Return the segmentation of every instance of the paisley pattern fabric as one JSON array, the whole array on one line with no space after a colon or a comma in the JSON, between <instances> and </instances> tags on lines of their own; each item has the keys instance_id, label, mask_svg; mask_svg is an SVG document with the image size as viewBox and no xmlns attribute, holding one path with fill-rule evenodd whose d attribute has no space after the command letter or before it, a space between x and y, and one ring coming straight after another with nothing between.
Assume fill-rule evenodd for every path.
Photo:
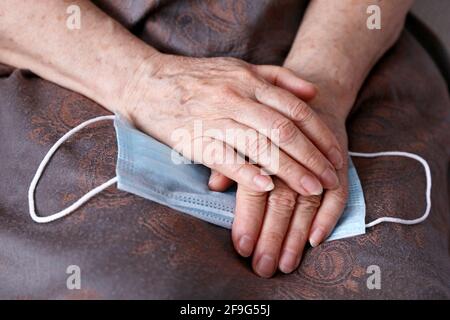
<instances>
[{"instance_id":1,"label":"paisley pattern fabric","mask_svg":"<svg viewBox=\"0 0 450 320\"><path fill-rule=\"evenodd\" d=\"M163 52L189 56L207 57L220 56L230 56L240 58L252 63L263 64L281 64L288 53L295 36L308 1L302 0L189 0L149 0L127 1L115 0L111 1L103 0L96 0L95 3L101 8L111 12L112 16L129 28L135 34L154 47Z\"/></svg>"},{"instance_id":2,"label":"paisley pattern fabric","mask_svg":"<svg viewBox=\"0 0 450 320\"><path fill-rule=\"evenodd\" d=\"M157 204L111 188L103 192L69 217L47 225L37 225L29 218L26 198L28 186L41 159L54 142L69 129L89 118L107 113L103 108L86 98L35 76L29 72L0 66L0 177L0 298L57 298L80 299L115 298L233 298L256 299L405 298L450 298L450 101L446 85L434 63L412 35L405 31L398 42L375 67L361 91L348 124L350 146L353 151L371 152L389 150L403 150L420 154L430 163L433 181L431 215L424 223L414 226L383 224L370 229L365 235L331 242L306 250L300 269L289 275L277 274L270 280L259 278L251 270L249 260L238 257L232 246L229 231L206 223ZM95 1L99 6L141 38L165 52L196 56L234 56L256 63L282 63L300 22L305 3L296 0L144 1ZM55 212L114 175L117 148L112 123L99 123L82 131L60 148L38 186L36 198L39 212ZM410 219L420 216L425 206L423 195L425 180L420 164L404 158L359 159L354 159L364 191L367 204L367 221L388 214ZM68 290L66 286L68 265L78 265L81 270L81 290ZM381 289L368 289L368 266L377 265L381 273Z\"/></svg>"}]
</instances>

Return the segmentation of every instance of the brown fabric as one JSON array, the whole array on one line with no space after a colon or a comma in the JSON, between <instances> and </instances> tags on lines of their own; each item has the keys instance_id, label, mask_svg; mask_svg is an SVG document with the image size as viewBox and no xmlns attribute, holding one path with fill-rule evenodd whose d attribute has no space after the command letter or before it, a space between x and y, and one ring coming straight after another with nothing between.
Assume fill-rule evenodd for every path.
<instances>
[{"instance_id":1,"label":"brown fabric","mask_svg":"<svg viewBox=\"0 0 450 320\"><path fill-rule=\"evenodd\" d=\"M383 224L368 230L366 235L327 243L307 250L300 268L291 275L278 274L270 280L260 278L252 273L248 259L239 258L232 248L229 231L195 219L154 203L117 190L112 186L69 217L51 224L41 225L34 223L28 215L27 190L38 164L52 144L69 129L87 119L106 113L101 107L80 95L43 80L26 71L16 70L0 79L0 298L256 298L279 299L340 298L450 298L450 101L446 85L432 61L411 35L405 32L398 43L382 60L369 77L361 92L348 125L351 150L358 151L404 150L417 153L429 160L433 179L431 216L424 223L414 226ZM264 13L264 6L255 8L254 2L269 5L270 1L216 1L206 9L203 1L186 1L190 6L172 1L160 2L131 1L127 11L110 1L107 9L137 34L153 43L164 43L165 51L194 55L230 55L243 57L256 63L280 62L289 46L280 39L268 38L255 31L255 38L229 31L238 37L228 43L213 39L232 36L210 31L216 24L237 27L251 15ZM55 156L39 185L36 198L39 212L54 213L114 175L116 152L115 134L111 124L102 123L85 130L65 144ZM425 206L424 196L425 180L421 166L410 159L393 158L372 160L354 159L363 186L367 207L367 221L387 214L412 219L422 214ZM81 267L81 290L67 290L65 270L70 264ZM381 290L369 290L366 285L369 265L379 265L381 270ZM180 13L201 21L186 34L184 26L170 23ZM233 23L211 12L220 8L228 18L236 13L245 20ZM285 27L290 42L296 30L291 19L284 27L276 23L280 31ZM272 1L288 6L292 2ZM153 29L159 22L166 27ZM248 22L242 28L255 27ZM256 44L258 48L255 52L250 43Z\"/></svg>"},{"instance_id":2,"label":"brown fabric","mask_svg":"<svg viewBox=\"0 0 450 320\"><path fill-rule=\"evenodd\" d=\"M295 37L302 16L308 1L304 0L202 0L141 0L137 1L129 0L95 0L98 6L108 12L120 22L145 41L162 52L191 56L209 57L216 56L231 56L243 59L249 62L261 64L281 64L288 52Z\"/></svg>"}]
</instances>

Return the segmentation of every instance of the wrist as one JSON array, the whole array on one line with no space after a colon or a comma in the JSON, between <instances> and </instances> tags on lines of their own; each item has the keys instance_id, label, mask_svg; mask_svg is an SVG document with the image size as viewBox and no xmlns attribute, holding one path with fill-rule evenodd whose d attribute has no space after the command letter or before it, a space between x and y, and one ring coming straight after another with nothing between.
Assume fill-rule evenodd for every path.
<instances>
[{"instance_id":1,"label":"wrist","mask_svg":"<svg viewBox=\"0 0 450 320\"><path fill-rule=\"evenodd\" d=\"M160 65L159 61L162 54L150 47L146 47L139 50L135 50L133 55L131 54L126 57L122 56L118 63L111 67L110 73L98 93L97 101L111 111L120 113L126 115L129 105L135 102L142 91L140 84L147 78L152 77L156 72ZM147 87L146 90L152 90Z\"/></svg>"},{"instance_id":2,"label":"wrist","mask_svg":"<svg viewBox=\"0 0 450 320\"><path fill-rule=\"evenodd\" d=\"M357 86L350 81L351 76L345 77L340 76L341 72L323 67L317 67L317 63L313 66L310 64L304 64L294 61L291 59L287 59L284 64L284 67L288 68L294 72L300 77L314 84L317 89L317 94L315 98L308 102L312 108L320 112L332 114L345 122L346 119L353 105L357 95L359 86Z\"/></svg>"},{"instance_id":3,"label":"wrist","mask_svg":"<svg viewBox=\"0 0 450 320\"><path fill-rule=\"evenodd\" d=\"M322 82L318 82L317 87L317 94L315 98L309 102L310 106L315 110L321 113L326 113L334 116L335 118L344 124L352 108L356 98L356 94L345 89L333 82L329 83L324 81Z\"/></svg>"}]
</instances>

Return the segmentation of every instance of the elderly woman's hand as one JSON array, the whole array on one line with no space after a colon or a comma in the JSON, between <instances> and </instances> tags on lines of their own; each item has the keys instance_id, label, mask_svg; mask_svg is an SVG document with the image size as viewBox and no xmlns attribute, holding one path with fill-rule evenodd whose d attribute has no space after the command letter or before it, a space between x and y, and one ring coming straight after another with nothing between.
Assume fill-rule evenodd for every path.
<instances>
[{"instance_id":1,"label":"elderly woman's hand","mask_svg":"<svg viewBox=\"0 0 450 320\"><path fill-rule=\"evenodd\" d=\"M269 172L274 173L291 189L304 196L321 194L323 189L335 189L339 183L336 172L343 164L340 147L332 132L304 101L315 96L315 89L313 85L301 79L288 69L276 66L255 66L234 58L191 58L160 54L152 59L152 67L148 68L143 64L124 90L119 109L127 115L137 127L191 159L203 163L251 190L258 192L271 190L273 186L270 176L262 174L260 167ZM242 132L250 129L267 136L273 130L279 130L279 141L259 139L255 142L243 143L229 138L228 131ZM265 151L273 149L273 142L279 147L279 159L264 156ZM223 167L224 159L242 159L243 154L252 162L236 161ZM196 125L202 127L201 132L196 132Z\"/></svg>"},{"instance_id":2,"label":"elderly woman's hand","mask_svg":"<svg viewBox=\"0 0 450 320\"><path fill-rule=\"evenodd\" d=\"M252 265L255 272L262 277L271 277L277 269L289 274L299 266L304 249L308 241L314 246L320 244L331 232L342 214L346 204L348 183L347 178L348 162L345 151L342 155L344 161L342 169L338 171L340 182L339 187L333 190L326 190L322 196L303 196L278 179L274 178L275 188L268 193L253 191L242 185L238 185L236 201L235 217L232 230L232 239L235 247L240 255L247 257L253 254ZM347 150L347 136L345 126L345 118L333 109L334 104L327 102L339 100L334 98L326 99L322 95L321 100L312 102L317 114L327 125L335 135L339 142L341 150ZM213 170L209 183L210 189L217 191L225 191L233 182Z\"/></svg>"}]
</instances>

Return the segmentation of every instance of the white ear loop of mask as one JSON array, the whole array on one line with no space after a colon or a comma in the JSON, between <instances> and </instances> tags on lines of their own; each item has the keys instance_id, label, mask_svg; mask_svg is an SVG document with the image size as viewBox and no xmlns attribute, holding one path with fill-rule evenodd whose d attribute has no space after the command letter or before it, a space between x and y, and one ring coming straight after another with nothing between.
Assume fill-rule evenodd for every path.
<instances>
[{"instance_id":1,"label":"white ear loop of mask","mask_svg":"<svg viewBox=\"0 0 450 320\"><path fill-rule=\"evenodd\" d=\"M51 158L60 146L73 135L87 126L93 123L106 120L115 120L115 115L101 116L85 121L62 136L52 147L48 152L40 164L30 185L28 193L29 211L31 218L38 223L47 223L61 218L73 212L96 195L117 182L119 178L115 177L95 188L87 193L74 203L65 209L49 216L40 217L36 215L34 196L36 187L40 179L42 174ZM366 229L383 222L390 222L408 225L416 224L425 220L429 215L431 208L431 187L432 183L430 169L426 160L415 154L407 152L393 151L371 153L351 152L348 154L354 157L362 157L369 158L385 156L400 156L414 159L421 163L425 169L426 179L426 201L427 203L425 213L420 217L414 220L410 220L392 217L382 217L366 224Z\"/></svg>"},{"instance_id":2,"label":"white ear loop of mask","mask_svg":"<svg viewBox=\"0 0 450 320\"><path fill-rule=\"evenodd\" d=\"M432 184L431 173L430 168L426 160L418 155L409 152L393 151L371 153L351 152L350 150L349 155L354 157L358 157L371 158L385 156L397 156L410 158L415 160L421 163L424 168L425 172L426 180L426 208L424 214L420 217L416 219L411 220L392 217L380 217L369 223L365 225L367 229L383 222L389 222L402 224L406 225L410 225L417 224L425 220L428 216L430 212L431 208L431 188Z\"/></svg>"},{"instance_id":3,"label":"white ear loop of mask","mask_svg":"<svg viewBox=\"0 0 450 320\"><path fill-rule=\"evenodd\" d=\"M28 193L29 211L31 218L38 223L47 223L61 218L73 212L96 195L117 182L117 177L113 178L90 191L83 196L74 203L65 209L57 213L47 216L42 217L36 215L34 195L36 187L42 174L51 158L60 146L73 135L87 126L93 123L105 120L114 120L115 116L113 114L108 116L102 116L91 119L84 122L69 131L60 138L52 147L48 152L40 164L30 185Z\"/></svg>"}]
</instances>

